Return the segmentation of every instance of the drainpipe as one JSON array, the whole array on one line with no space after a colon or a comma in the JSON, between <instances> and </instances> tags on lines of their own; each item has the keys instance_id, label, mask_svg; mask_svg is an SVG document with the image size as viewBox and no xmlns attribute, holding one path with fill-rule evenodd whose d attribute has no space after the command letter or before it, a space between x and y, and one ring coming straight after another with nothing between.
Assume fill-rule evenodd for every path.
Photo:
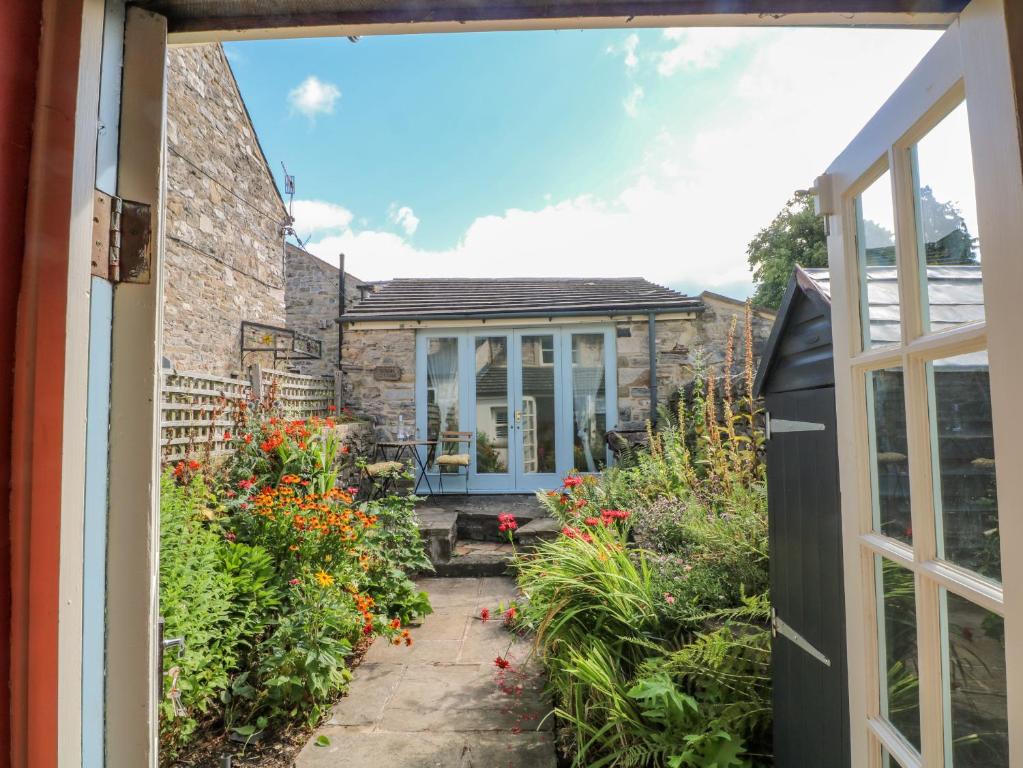
<instances>
[{"instance_id":1,"label":"drainpipe","mask_svg":"<svg viewBox=\"0 0 1023 768\"><path fill-rule=\"evenodd\" d=\"M338 298L338 314L339 318L344 314L345 308L345 285L346 281L345 268L345 253L339 254L339 275ZM337 367L339 371L341 369L342 355L343 329L343 325L340 319L338 319L338 338Z\"/></svg>"},{"instance_id":2,"label":"drainpipe","mask_svg":"<svg viewBox=\"0 0 1023 768\"><path fill-rule=\"evenodd\" d=\"M650 420L652 425L656 428L657 420L657 405L658 399L657 376L656 319L656 313L650 312L648 315L648 337L649 359L649 372L650 382L649 386L650 404Z\"/></svg>"}]
</instances>

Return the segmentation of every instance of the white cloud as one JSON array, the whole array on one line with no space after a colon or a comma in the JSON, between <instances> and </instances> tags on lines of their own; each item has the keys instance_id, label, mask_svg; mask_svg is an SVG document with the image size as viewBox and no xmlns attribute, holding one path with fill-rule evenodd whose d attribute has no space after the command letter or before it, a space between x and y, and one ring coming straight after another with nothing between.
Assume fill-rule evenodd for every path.
<instances>
[{"instance_id":1,"label":"white cloud","mask_svg":"<svg viewBox=\"0 0 1023 768\"><path fill-rule=\"evenodd\" d=\"M643 87L635 84L632 89L623 101L623 106L627 114L631 117L636 117L638 113L639 104L643 98L645 93Z\"/></svg>"},{"instance_id":2,"label":"white cloud","mask_svg":"<svg viewBox=\"0 0 1023 768\"><path fill-rule=\"evenodd\" d=\"M759 229L769 223L795 189L808 187L853 137L937 38L933 32L815 30L768 30L753 41L747 66L738 76L722 80L713 104L690 104L692 126L681 131L669 124L646 148L631 176L612 195L546 199L537 210L517 208L475 219L452 248L437 250L418 248L400 234L347 227L318 239L308 249L334 263L342 251L352 272L363 279L385 279L397 276L613 276L640 275L664 283L681 283L709 288L750 282L745 247Z\"/></svg>"},{"instance_id":3,"label":"white cloud","mask_svg":"<svg viewBox=\"0 0 1023 768\"><path fill-rule=\"evenodd\" d=\"M727 54L747 43L762 37L770 31L745 28L672 28L664 31L664 38L672 42L671 48L656 54L658 71L663 76L670 76L680 71L712 69L720 66Z\"/></svg>"},{"instance_id":4,"label":"white cloud","mask_svg":"<svg viewBox=\"0 0 1023 768\"><path fill-rule=\"evenodd\" d=\"M639 37L636 33L630 33L620 45L609 45L605 52L610 55L623 57L624 64L627 70L635 70L639 64L638 47L640 42Z\"/></svg>"},{"instance_id":5,"label":"white cloud","mask_svg":"<svg viewBox=\"0 0 1023 768\"><path fill-rule=\"evenodd\" d=\"M321 80L315 76L311 75L288 93L288 102L292 109L304 115L310 119L314 119L319 114L328 114L333 113L336 102L341 98L341 90L335 85Z\"/></svg>"},{"instance_id":6,"label":"white cloud","mask_svg":"<svg viewBox=\"0 0 1023 768\"><path fill-rule=\"evenodd\" d=\"M419 227L420 220L414 213L411 207L392 205L390 210L389 217L391 221L401 227L407 236L413 235Z\"/></svg>"},{"instance_id":7,"label":"white cloud","mask_svg":"<svg viewBox=\"0 0 1023 768\"><path fill-rule=\"evenodd\" d=\"M304 239L311 236L320 236L345 229L351 224L354 215L344 207L329 202L316 200L295 200L293 204L293 215L295 219L293 226L297 233Z\"/></svg>"}]
</instances>

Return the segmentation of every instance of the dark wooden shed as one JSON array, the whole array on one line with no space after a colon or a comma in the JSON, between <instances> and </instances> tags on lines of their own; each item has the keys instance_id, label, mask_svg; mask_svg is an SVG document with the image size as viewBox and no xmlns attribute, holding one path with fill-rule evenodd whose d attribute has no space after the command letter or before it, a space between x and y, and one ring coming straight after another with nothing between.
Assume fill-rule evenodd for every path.
<instances>
[{"instance_id":1,"label":"dark wooden shed","mask_svg":"<svg viewBox=\"0 0 1023 768\"><path fill-rule=\"evenodd\" d=\"M775 728L775 765L781 768L846 768L850 763L840 499L830 298L827 288L827 271L795 268L761 361L755 384L756 393L765 399L768 425L767 464L774 641L772 645Z\"/></svg>"}]
</instances>

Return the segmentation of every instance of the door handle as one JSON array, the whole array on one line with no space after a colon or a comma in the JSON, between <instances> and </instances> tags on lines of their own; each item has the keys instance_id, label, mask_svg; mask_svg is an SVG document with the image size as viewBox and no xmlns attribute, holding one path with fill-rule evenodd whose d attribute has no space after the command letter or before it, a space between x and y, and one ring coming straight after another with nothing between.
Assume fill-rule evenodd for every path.
<instances>
[{"instance_id":1,"label":"door handle","mask_svg":"<svg viewBox=\"0 0 1023 768\"><path fill-rule=\"evenodd\" d=\"M521 426L522 415L522 411L516 410L514 414L514 419L516 426Z\"/></svg>"}]
</instances>

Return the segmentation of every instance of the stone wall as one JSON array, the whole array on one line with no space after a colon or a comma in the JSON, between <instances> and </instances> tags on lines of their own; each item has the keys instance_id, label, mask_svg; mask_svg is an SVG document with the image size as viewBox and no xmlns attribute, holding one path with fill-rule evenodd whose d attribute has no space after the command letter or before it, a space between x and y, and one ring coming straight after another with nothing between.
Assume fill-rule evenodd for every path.
<instances>
[{"instance_id":1,"label":"stone wall","mask_svg":"<svg viewBox=\"0 0 1023 768\"><path fill-rule=\"evenodd\" d=\"M243 368L240 358L240 326L243 319L278 326L285 326L284 259L282 225L287 215L220 44L172 47L168 51L167 190L165 254L163 353L176 370L225 375ZM251 354L244 362L272 366L272 361Z\"/></svg>"},{"instance_id":2,"label":"stone wall","mask_svg":"<svg viewBox=\"0 0 1023 768\"><path fill-rule=\"evenodd\" d=\"M416 330L368 330L347 326L344 333L342 361L343 381L342 398L344 403L360 414L372 419L380 435L394 437L398 430L399 418L403 417L407 430L415 426L415 362Z\"/></svg>"},{"instance_id":3,"label":"stone wall","mask_svg":"<svg viewBox=\"0 0 1023 768\"><path fill-rule=\"evenodd\" d=\"M338 338L338 325L335 319L339 316L338 297L339 269L289 242L285 252L285 297L287 324L288 328L319 340L322 345L322 357L318 360L294 361L295 367L302 372L311 375L331 376L337 366ZM345 306L351 306L360 296L358 285L363 282L346 272Z\"/></svg>"},{"instance_id":4,"label":"stone wall","mask_svg":"<svg viewBox=\"0 0 1023 768\"><path fill-rule=\"evenodd\" d=\"M720 374L726 354L727 339L733 317L737 321L735 359L740 365L743 353L744 303L705 292L701 297L706 309L693 320L658 320L656 326L658 405L665 405L678 389L692 382L699 366ZM650 400L649 337L648 322L617 323L619 429L643 429L651 414ZM774 321L774 313L755 309L752 320L755 358L758 362Z\"/></svg>"}]
</instances>

